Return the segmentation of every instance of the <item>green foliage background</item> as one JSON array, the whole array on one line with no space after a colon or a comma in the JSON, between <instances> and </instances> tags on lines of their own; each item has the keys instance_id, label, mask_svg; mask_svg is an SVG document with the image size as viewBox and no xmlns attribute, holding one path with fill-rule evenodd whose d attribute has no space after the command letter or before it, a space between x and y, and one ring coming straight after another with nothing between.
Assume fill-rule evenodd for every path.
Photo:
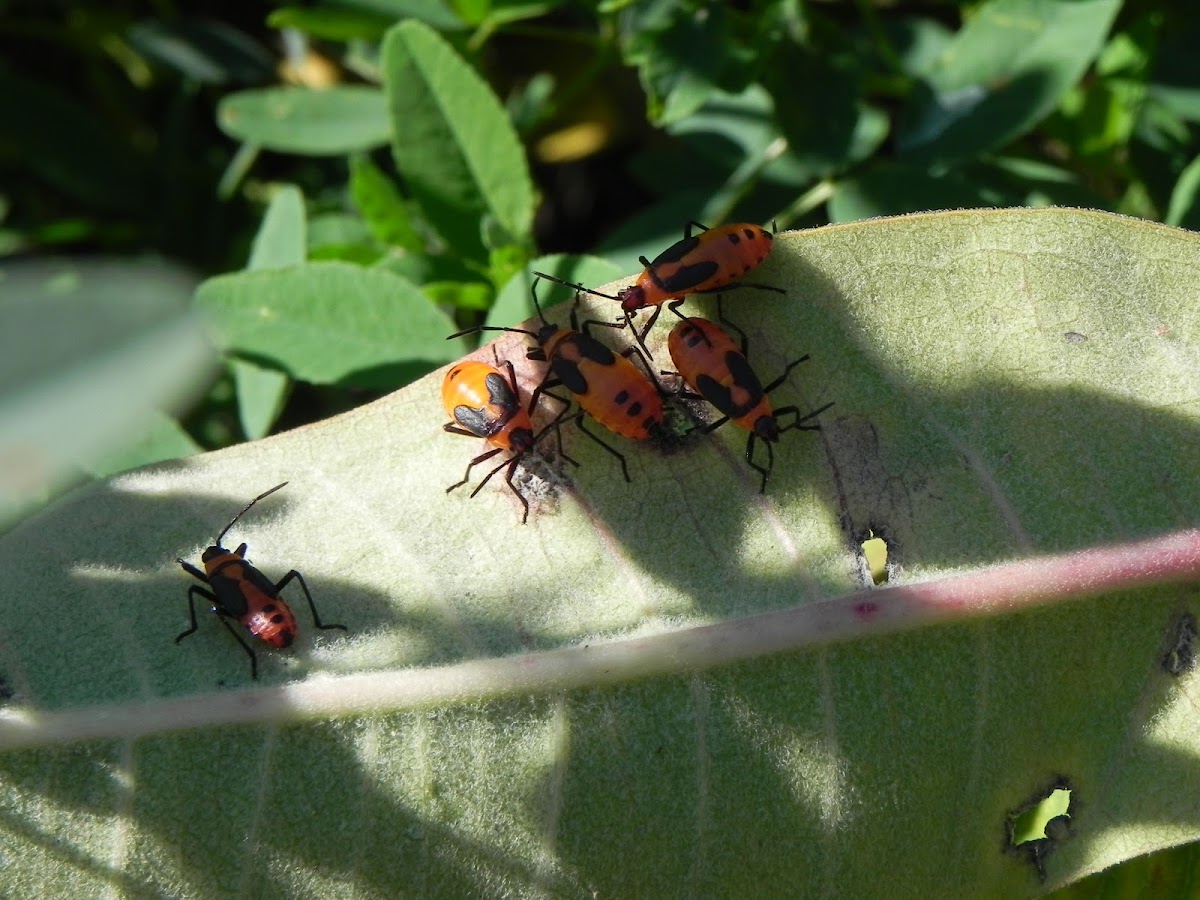
<instances>
[{"instance_id":1,"label":"green foliage background","mask_svg":"<svg viewBox=\"0 0 1200 900\"><path fill-rule=\"evenodd\" d=\"M277 263L250 248L259 229L291 228L303 237L304 259L281 258L278 265L334 260L403 277L426 303L469 325L542 253L592 251L627 271L677 238L683 221L755 221L796 228L927 209L1058 204L1106 209L1189 227L1200 221L1200 77L1191 55L1200 35L1200 14L1182 4L1109 0L993 0L984 3L624 2L581 3L474 0L328 0L306 5L229 9L201 4L0 4L0 173L0 248L12 263L49 254L162 255L202 277ZM144 460L222 446L326 417L409 381L448 358L433 329L382 361L357 357L351 340L329 344L337 377L320 377L260 350L313 323L294 322L295 309L251 338L238 317L215 321L227 362L199 404L173 409L185 430L152 427L167 443L145 442ZM401 328L412 308L390 302Z\"/></svg>"},{"instance_id":2,"label":"green foliage background","mask_svg":"<svg viewBox=\"0 0 1200 900\"><path fill-rule=\"evenodd\" d=\"M0 271L10 288L0 300L0 332L41 351L0 359L0 436L24 408L17 400L104 352L124 358L127 339L155 334L163 316L199 313L222 354L216 371L197 364L187 397L146 395L149 414L95 451L68 458L64 474L40 476L38 465L3 483L3 528L76 482L140 464L234 444L328 417L400 387L470 349L444 335L473 323L512 324L531 313L525 294L532 267L600 284L678 239L683 221L755 221L792 229L921 210L966 207L1068 205L1110 210L1190 228L1200 225L1200 65L1200 9L1164 0L988 0L979 3L931 2L504 2L500 0L326 0L297 5L0 2ZM82 314L106 287L146 282L146 257L170 261L202 285L158 292L160 308L129 317L130 290L116 290L101 306L123 324L101 340ZM56 344L60 319L80 330L49 368L43 347ZM64 298L53 319L29 315L51 296ZM47 259L32 281L16 276Z\"/></svg>"}]
</instances>

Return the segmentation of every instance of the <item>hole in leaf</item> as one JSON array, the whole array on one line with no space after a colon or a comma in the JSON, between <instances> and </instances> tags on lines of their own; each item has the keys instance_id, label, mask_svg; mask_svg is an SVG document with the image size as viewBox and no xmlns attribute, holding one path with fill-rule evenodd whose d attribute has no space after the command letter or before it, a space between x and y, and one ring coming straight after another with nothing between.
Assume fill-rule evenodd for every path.
<instances>
[{"instance_id":1,"label":"hole in leaf","mask_svg":"<svg viewBox=\"0 0 1200 900\"><path fill-rule=\"evenodd\" d=\"M1041 791L1015 811L1009 814L1006 824L1008 849L1023 854L1036 869L1040 879L1045 880L1045 858L1057 845L1070 837L1072 790L1066 778L1059 777L1051 786Z\"/></svg>"},{"instance_id":2,"label":"hole in leaf","mask_svg":"<svg viewBox=\"0 0 1200 900\"><path fill-rule=\"evenodd\" d=\"M1185 611L1175 618L1168 628L1167 637L1167 649L1161 660L1161 666L1167 674L1177 677L1189 671L1195 666L1197 629L1195 616Z\"/></svg>"},{"instance_id":3,"label":"hole in leaf","mask_svg":"<svg viewBox=\"0 0 1200 900\"><path fill-rule=\"evenodd\" d=\"M1012 819L1011 834L1013 846L1019 845L1048 837L1047 826L1051 821L1060 817L1069 817L1071 790L1058 788L1053 790L1034 806Z\"/></svg>"},{"instance_id":4,"label":"hole in leaf","mask_svg":"<svg viewBox=\"0 0 1200 900\"><path fill-rule=\"evenodd\" d=\"M876 585L887 582L889 577L888 559L889 555L889 545L885 539L868 530L866 538L860 541L859 546L864 574L870 579L870 583Z\"/></svg>"}]
</instances>

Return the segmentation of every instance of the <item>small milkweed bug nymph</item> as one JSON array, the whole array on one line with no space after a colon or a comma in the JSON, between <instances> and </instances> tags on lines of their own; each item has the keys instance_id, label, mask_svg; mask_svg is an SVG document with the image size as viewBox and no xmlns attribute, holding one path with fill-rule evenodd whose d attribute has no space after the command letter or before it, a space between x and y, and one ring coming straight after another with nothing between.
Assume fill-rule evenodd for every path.
<instances>
[{"instance_id":1,"label":"small milkweed bug nymph","mask_svg":"<svg viewBox=\"0 0 1200 900\"><path fill-rule=\"evenodd\" d=\"M202 559L204 572L179 557L177 561L187 573L209 586L211 590L192 584L188 591L191 627L178 635L174 641L178 643L198 630L194 601L198 596L211 605L211 610L234 636L250 658L252 678L257 678L257 663L255 651L231 625L230 620L238 621L254 637L275 648L286 648L292 644L298 631L296 617L279 593L293 580L298 581L307 599L316 628L325 630L334 629L347 630L342 624L322 624L307 585L299 572L293 569L274 584L245 559L247 544L243 543L232 551L222 546L223 538L236 522L258 502L284 487L289 482L284 482L258 495L231 520L212 545L203 551Z\"/></svg>"},{"instance_id":2,"label":"small milkweed bug nymph","mask_svg":"<svg viewBox=\"0 0 1200 900\"><path fill-rule=\"evenodd\" d=\"M633 315L639 310L652 305L656 308L640 334L634 328L639 344L645 349L645 338L666 303L669 310L682 319L678 309L688 294L708 293L737 288L751 288L785 294L784 289L768 285L749 283L731 284L736 280L761 264L771 252L774 235L758 225L739 223L710 228L692 220L685 226L683 239L662 252L651 262L643 256L638 258L645 268L633 285L619 290L615 296L587 289L535 271L536 276L619 302L627 323L633 328ZM701 233L693 235L692 228L699 228Z\"/></svg>"},{"instance_id":3,"label":"small milkweed bug nymph","mask_svg":"<svg viewBox=\"0 0 1200 900\"><path fill-rule=\"evenodd\" d=\"M507 467L506 484L524 507L522 522L526 524L530 509L528 501L514 483L514 475L518 465L534 448L538 441L553 428L559 435L559 453L566 461L579 465L562 451L560 427L566 408L535 435L530 415L520 402L515 370L511 361L506 361L507 378L493 366L474 360L458 362L449 370L443 383L442 398L447 413L454 421L443 425L444 430L451 433L482 438L493 447L471 460L462 479L446 488L447 493L467 483L473 467L507 450L511 456L489 471L471 493L473 498L496 472Z\"/></svg>"},{"instance_id":4,"label":"small milkweed bug nymph","mask_svg":"<svg viewBox=\"0 0 1200 900\"><path fill-rule=\"evenodd\" d=\"M793 368L810 358L807 354L789 363L778 378L763 388L746 357L747 341L745 333L722 315L720 320L740 334L740 344L736 344L728 334L713 322L702 318L685 318L672 329L668 339L669 352L682 380L722 414L722 418L703 427L703 433L710 433L730 420L749 433L745 453L746 463L762 475L760 493L764 493L774 462L772 446L784 431L793 430L819 431L821 426L802 424L832 407L832 402L802 416L796 406L786 406L773 411L768 395L786 379ZM759 439L766 445L768 457L767 465L763 467L754 461L754 447ZM780 419L786 416L793 417L787 425L780 425Z\"/></svg>"},{"instance_id":5,"label":"small milkweed bug nymph","mask_svg":"<svg viewBox=\"0 0 1200 900\"><path fill-rule=\"evenodd\" d=\"M625 352L639 357L646 371L645 375L624 355L616 353L587 332L591 325L622 329L625 324L590 320L579 324L574 306L570 315L571 329L563 328L547 321L538 301L536 291L539 281L535 280L530 290L543 325L537 332L517 328L480 326L455 333L451 338L482 331L501 331L524 334L534 339L538 346L529 348L527 359L548 363L548 374L533 392L529 406L531 413L543 393L568 407L570 400L552 392L561 385L571 394L583 413L619 435L636 440L647 440L663 437L664 408L661 390L644 357L634 347ZM586 428L581 414L575 419L581 431L619 460L625 480L630 481L624 456Z\"/></svg>"}]
</instances>

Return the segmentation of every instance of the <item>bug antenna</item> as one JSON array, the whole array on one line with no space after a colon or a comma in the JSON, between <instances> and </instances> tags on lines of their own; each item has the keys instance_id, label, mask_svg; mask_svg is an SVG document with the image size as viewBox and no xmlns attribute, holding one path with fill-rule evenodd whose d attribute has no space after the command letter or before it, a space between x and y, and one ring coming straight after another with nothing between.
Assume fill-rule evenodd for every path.
<instances>
[{"instance_id":1,"label":"bug antenna","mask_svg":"<svg viewBox=\"0 0 1200 900\"><path fill-rule=\"evenodd\" d=\"M566 281L545 273L534 271L534 275L560 285L574 289L576 291L616 301L618 297L586 288L581 284Z\"/></svg>"},{"instance_id":2,"label":"bug antenna","mask_svg":"<svg viewBox=\"0 0 1200 900\"><path fill-rule=\"evenodd\" d=\"M544 325L549 325L546 319L537 296L537 287L542 277L541 273L533 272L537 277L532 284L530 289L533 302L539 317Z\"/></svg>"},{"instance_id":3,"label":"bug antenna","mask_svg":"<svg viewBox=\"0 0 1200 900\"><path fill-rule=\"evenodd\" d=\"M235 516L218 536L214 546L221 546L224 537L237 521L259 501L279 490L290 483L286 481L275 486L259 495L252 500Z\"/></svg>"},{"instance_id":4,"label":"bug antenna","mask_svg":"<svg viewBox=\"0 0 1200 900\"><path fill-rule=\"evenodd\" d=\"M491 331L500 332L519 333L536 339L536 333L528 330L511 327L487 326L476 326L462 330L448 336L446 339L450 340L468 335Z\"/></svg>"}]
</instances>

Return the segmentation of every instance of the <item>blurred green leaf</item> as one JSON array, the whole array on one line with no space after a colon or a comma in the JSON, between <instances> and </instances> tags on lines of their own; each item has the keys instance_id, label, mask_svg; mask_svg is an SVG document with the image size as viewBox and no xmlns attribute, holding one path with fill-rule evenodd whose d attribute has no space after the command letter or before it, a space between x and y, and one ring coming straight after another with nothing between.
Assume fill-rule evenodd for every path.
<instances>
[{"instance_id":1,"label":"blurred green leaf","mask_svg":"<svg viewBox=\"0 0 1200 900\"><path fill-rule=\"evenodd\" d=\"M197 291L196 304L214 323L224 348L250 359L268 361L298 379L317 384L345 382L386 386L401 363L410 370L414 362L429 367L462 355L463 343L443 340L455 328L453 322L411 283L386 271L333 262L318 262L284 269L230 274L207 280Z\"/></svg>"},{"instance_id":2,"label":"blurred green leaf","mask_svg":"<svg viewBox=\"0 0 1200 900\"><path fill-rule=\"evenodd\" d=\"M186 312L194 278L177 267L156 262L118 259L30 259L0 264L0 334L6 338L0 364L0 531L6 528L36 504L77 477L79 469L109 470L144 457L166 452L163 443L138 445L148 433L161 434L162 410L183 411L206 385L216 361L200 320Z\"/></svg>"},{"instance_id":3,"label":"blurred green leaf","mask_svg":"<svg viewBox=\"0 0 1200 900\"><path fill-rule=\"evenodd\" d=\"M1030 129L1052 111L1066 91L1075 84L1101 49L1106 34L1121 4L1119 0L990 0L978 7L961 31L945 47L938 66L930 72L925 89L917 95L900 135L900 148L905 157L914 162L938 161L944 163L968 158L1003 145Z\"/></svg>"},{"instance_id":4,"label":"blurred green leaf","mask_svg":"<svg viewBox=\"0 0 1200 900\"><path fill-rule=\"evenodd\" d=\"M348 41L356 39L377 40L394 23L395 18L372 9L355 8L336 4L319 4L311 7L283 7L273 10L267 17L267 24L277 29L291 28L316 37L337 41Z\"/></svg>"},{"instance_id":5,"label":"blurred green leaf","mask_svg":"<svg viewBox=\"0 0 1200 900\"><path fill-rule=\"evenodd\" d=\"M231 137L280 152L317 156L334 155L370 149L387 143L390 131L384 93L376 88L358 85L344 85L321 90L281 87L242 91L224 97L218 106L218 125Z\"/></svg>"},{"instance_id":6,"label":"blurred green leaf","mask_svg":"<svg viewBox=\"0 0 1200 900\"><path fill-rule=\"evenodd\" d=\"M431 281L422 285L422 289L431 300L437 304L464 311L483 311L489 308L489 303L493 296L493 291L491 285L478 282L463 282Z\"/></svg>"},{"instance_id":7,"label":"blurred green leaf","mask_svg":"<svg viewBox=\"0 0 1200 900\"><path fill-rule=\"evenodd\" d=\"M1196 157L1181 173L1171 194L1170 205L1165 220L1169 224L1200 231L1200 156Z\"/></svg>"},{"instance_id":8,"label":"blurred green leaf","mask_svg":"<svg viewBox=\"0 0 1200 900\"><path fill-rule=\"evenodd\" d=\"M865 143L856 139L860 132L860 120L866 114L860 88L860 68L853 60L826 55L794 45L783 45L776 52L776 57L767 71L765 85L771 93L779 126L788 141L791 155L810 168L814 177L829 175L868 155L878 147L886 133L886 121L875 116L872 123L873 138Z\"/></svg>"},{"instance_id":9,"label":"blurred green leaf","mask_svg":"<svg viewBox=\"0 0 1200 900\"><path fill-rule=\"evenodd\" d=\"M347 213L323 213L310 217L307 226L307 240L310 253L328 246L344 246L360 244L371 245L375 242L368 226L360 216Z\"/></svg>"},{"instance_id":10,"label":"blurred green leaf","mask_svg":"<svg viewBox=\"0 0 1200 900\"><path fill-rule=\"evenodd\" d=\"M648 118L662 127L678 121L698 110L718 88L719 79L732 51L731 38L727 32L728 15L723 4L710 4L698 7L691 4L648 3L624 27L629 36L625 51L627 63L638 67L648 106Z\"/></svg>"},{"instance_id":11,"label":"blurred green leaf","mask_svg":"<svg viewBox=\"0 0 1200 900\"><path fill-rule=\"evenodd\" d=\"M190 79L209 84L247 84L260 83L274 77L274 59L261 45L244 32L223 22L196 18L183 18L167 20L150 20L131 25L127 32L130 43L144 55Z\"/></svg>"},{"instance_id":12,"label":"blurred green leaf","mask_svg":"<svg viewBox=\"0 0 1200 900\"><path fill-rule=\"evenodd\" d=\"M597 288L612 281L622 274L619 268L607 260L597 257L553 254L534 259L529 265L528 271L515 274L499 292L485 322L488 326L505 327L516 326L538 314L530 292L536 278L531 272L539 271L573 283L580 283L589 288ZM540 301L544 309L562 299L562 292L570 290L557 287L543 280L538 288ZM620 317L620 310L614 302L612 314L613 321Z\"/></svg>"},{"instance_id":13,"label":"blurred green leaf","mask_svg":"<svg viewBox=\"0 0 1200 900\"><path fill-rule=\"evenodd\" d=\"M987 189L956 172L934 175L917 167L900 164L880 164L855 177L839 181L828 205L830 220L835 223L852 221L921 210L957 209L992 204L998 198L988 193Z\"/></svg>"},{"instance_id":14,"label":"blurred green leaf","mask_svg":"<svg viewBox=\"0 0 1200 900\"><path fill-rule=\"evenodd\" d=\"M246 360L234 358L230 361L237 397L238 418L244 435L249 440L256 440L269 434L285 405L292 386L291 380L286 373L272 368L268 368Z\"/></svg>"},{"instance_id":15,"label":"blurred green leaf","mask_svg":"<svg viewBox=\"0 0 1200 900\"><path fill-rule=\"evenodd\" d=\"M482 258L481 218L489 214L517 242L529 241L533 214L533 188L523 149L497 98L488 86L437 33L417 21L407 21L391 29L383 44L383 65L392 126L392 149L398 171L427 218L458 254Z\"/></svg>"},{"instance_id":16,"label":"blurred green leaf","mask_svg":"<svg viewBox=\"0 0 1200 900\"><path fill-rule=\"evenodd\" d=\"M254 241L247 270L279 269L302 264L307 257L307 242L304 197L294 185L281 185L274 193ZM266 436L282 411L291 389L291 381L286 373L245 360L230 359L236 393L239 422L246 437L253 440Z\"/></svg>"},{"instance_id":17,"label":"blurred green leaf","mask_svg":"<svg viewBox=\"0 0 1200 900\"><path fill-rule=\"evenodd\" d=\"M903 72L914 77L928 77L939 68L940 62L955 34L941 22L917 16L905 16L898 19L889 18L886 23L886 33L895 51Z\"/></svg>"},{"instance_id":18,"label":"blurred green leaf","mask_svg":"<svg viewBox=\"0 0 1200 900\"><path fill-rule=\"evenodd\" d=\"M446 0L327 0L332 5L373 13L386 17L393 23L407 19L414 19L422 22L439 31L463 31L469 26L453 8L453 3Z\"/></svg>"},{"instance_id":19,"label":"blurred green leaf","mask_svg":"<svg viewBox=\"0 0 1200 900\"><path fill-rule=\"evenodd\" d=\"M1196 65L1195 51L1200 39L1200 19L1192 6L1187 14L1171 16L1165 20L1151 67L1149 92L1151 96L1175 115L1190 122L1200 122L1200 70Z\"/></svg>"},{"instance_id":20,"label":"blurred green leaf","mask_svg":"<svg viewBox=\"0 0 1200 900\"><path fill-rule=\"evenodd\" d=\"M469 24L478 25L488 13L492 5L492 0L449 0L456 14Z\"/></svg>"},{"instance_id":21,"label":"blurred green leaf","mask_svg":"<svg viewBox=\"0 0 1200 900\"><path fill-rule=\"evenodd\" d=\"M981 196L991 196L995 204L1022 206L1067 206L1085 208L1100 206L1103 201L1095 192L1084 185L1072 170L1036 159L1023 157L995 157L959 169L958 173L981 188Z\"/></svg>"},{"instance_id":22,"label":"blurred green leaf","mask_svg":"<svg viewBox=\"0 0 1200 900\"><path fill-rule=\"evenodd\" d=\"M295 185L280 185L274 192L252 246L247 268L253 270L281 268L302 263L306 260L307 242L304 196Z\"/></svg>"},{"instance_id":23,"label":"blurred green leaf","mask_svg":"<svg viewBox=\"0 0 1200 900\"><path fill-rule=\"evenodd\" d=\"M668 133L684 141L690 150L726 171L737 168L749 158L761 157L781 135L775 120L772 98L763 87L756 83L737 95L716 91L691 115L666 127ZM678 148L667 148L663 153L674 158L674 164L681 180L689 177L692 166L680 167L678 160Z\"/></svg>"},{"instance_id":24,"label":"blurred green leaf","mask_svg":"<svg viewBox=\"0 0 1200 900\"><path fill-rule=\"evenodd\" d=\"M424 243L413 227L407 202L393 181L365 155L356 155L350 162L350 193L375 241L387 247L399 247L417 253L424 251Z\"/></svg>"},{"instance_id":25,"label":"blurred green leaf","mask_svg":"<svg viewBox=\"0 0 1200 900\"><path fill-rule=\"evenodd\" d=\"M203 451L175 419L156 410L150 414L148 422L141 428L140 433L131 434L119 450L87 464L87 471L95 477L104 477L158 462L191 456Z\"/></svg>"}]
</instances>

